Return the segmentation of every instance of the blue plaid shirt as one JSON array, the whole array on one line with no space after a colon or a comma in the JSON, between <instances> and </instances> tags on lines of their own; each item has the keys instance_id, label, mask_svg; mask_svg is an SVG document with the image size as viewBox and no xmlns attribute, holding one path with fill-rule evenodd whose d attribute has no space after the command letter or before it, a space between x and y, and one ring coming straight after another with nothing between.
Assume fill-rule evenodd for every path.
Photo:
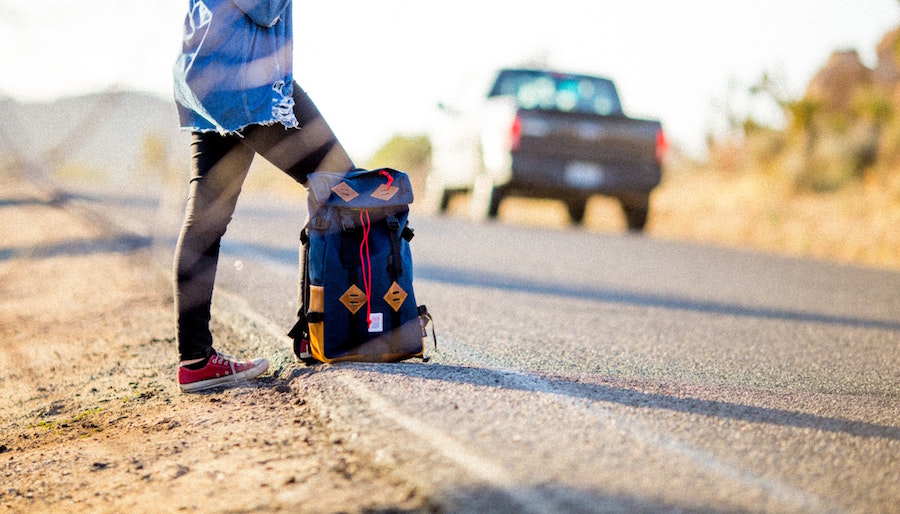
<instances>
[{"instance_id":1,"label":"blue plaid shirt","mask_svg":"<svg viewBox=\"0 0 900 514\"><path fill-rule=\"evenodd\" d=\"M287 127L297 127L298 123L293 113L292 0L190 0L190 9L185 19L183 47L174 67L174 94L182 129L200 132L217 131L224 134L236 132L251 124L270 124L281 123Z\"/></svg>"}]
</instances>

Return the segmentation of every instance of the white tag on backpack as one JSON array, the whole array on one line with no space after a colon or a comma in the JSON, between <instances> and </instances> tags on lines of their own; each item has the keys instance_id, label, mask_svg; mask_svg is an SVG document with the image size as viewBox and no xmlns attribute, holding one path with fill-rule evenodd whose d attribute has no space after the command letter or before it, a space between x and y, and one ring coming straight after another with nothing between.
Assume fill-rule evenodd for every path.
<instances>
[{"instance_id":1,"label":"white tag on backpack","mask_svg":"<svg viewBox=\"0 0 900 514\"><path fill-rule=\"evenodd\" d=\"M370 322L368 330L369 333L379 333L383 332L383 313L370 313Z\"/></svg>"}]
</instances>

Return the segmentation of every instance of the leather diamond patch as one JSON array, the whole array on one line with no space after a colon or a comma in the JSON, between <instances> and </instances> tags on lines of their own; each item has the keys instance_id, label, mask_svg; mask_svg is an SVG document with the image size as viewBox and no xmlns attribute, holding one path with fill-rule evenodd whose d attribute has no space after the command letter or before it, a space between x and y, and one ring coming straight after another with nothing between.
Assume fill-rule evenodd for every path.
<instances>
[{"instance_id":1,"label":"leather diamond patch","mask_svg":"<svg viewBox=\"0 0 900 514\"><path fill-rule=\"evenodd\" d=\"M398 312L408 295L399 285L395 280L383 298L394 310L396 312Z\"/></svg>"},{"instance_id":2,"label":"leather diamond patch","mask_svg":"<svg viewBox=\"0 0 900 514\"><path fill-rule=\"evenodd\" d=\"M340 297L340 301L352 314L356 314L366 302L366 297L364 292L354 284Z\"/></svg>"},{"instance_id":3,"label":"leather diamond patch","mask_svg":"<svg viewBox=\"0 0 900 514\"><path fill-rule=\"evenodd\" d=\"M356 198L359 194L350 186L346 182L342 182L332 188L332 190L346 202L350 203L349 202Z\"/></svg>"},{"instance_id":4,"label":"leather diamond patch","mask_svg":"<svg viewBox=\"0 0 900 514\"><path fill-rule=\"evenodd\" d=\"M399 190L399 188L395 186L387 187L383 184L382 184L370 195L371 197L385 201L390 200Z\"/></svg>"}]
</instances>

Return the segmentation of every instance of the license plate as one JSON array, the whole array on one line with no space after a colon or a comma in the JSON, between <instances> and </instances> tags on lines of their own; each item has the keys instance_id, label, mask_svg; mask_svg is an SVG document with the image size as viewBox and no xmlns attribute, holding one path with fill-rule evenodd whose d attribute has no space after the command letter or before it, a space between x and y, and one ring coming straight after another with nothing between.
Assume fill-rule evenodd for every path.
<instances>
[{"instance_id":1,"label":"license plate","mask_svg":"<svg viewBox=\"0 0 900 514\"><path fill-rule=\"evenodd\" d=\"M602 167L593 163L579 162L572 162L567 165L564 172L564 179L568 185L584 189L594 188L602 184L604 177L604 173Z\"/></svg>"}]
</instances>

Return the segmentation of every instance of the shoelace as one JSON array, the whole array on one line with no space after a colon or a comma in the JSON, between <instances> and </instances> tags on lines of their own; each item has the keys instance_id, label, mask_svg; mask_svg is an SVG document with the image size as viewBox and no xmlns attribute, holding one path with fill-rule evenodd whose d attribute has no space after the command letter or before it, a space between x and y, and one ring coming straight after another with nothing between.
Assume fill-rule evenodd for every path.
<instances>
[{"instance_id":1,"label":"shoelace","mask_svg":"<svg viewBox=\"0 0 900 514\"><path fill-rule=\"evenodd\" d=\"M231 356L225 354L217 353L213 358L213 362L217 364L221 364L228 363L230 367L231 371L231 376L237 381L236 375L235 362L234 363L235 358Z\"/></svg>"}]
</instances>

